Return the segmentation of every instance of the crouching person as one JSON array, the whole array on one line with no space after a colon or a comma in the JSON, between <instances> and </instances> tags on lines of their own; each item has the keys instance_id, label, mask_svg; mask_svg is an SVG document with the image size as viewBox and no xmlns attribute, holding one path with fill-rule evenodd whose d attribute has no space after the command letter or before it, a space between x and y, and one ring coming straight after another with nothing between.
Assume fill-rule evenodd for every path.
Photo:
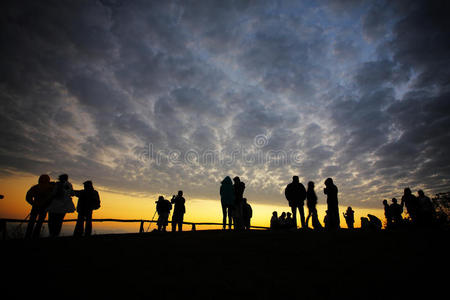
<instances>
[{"instance_id":1,"label":"crouching person","mask_svg":"<svg viewBox=\"0 0 450 300\"><path fill-rule=\"evenodd\" d=\"M74 231L74 236L83 236L83 231L85 236L90 236L92 231L92 218L93 210L100 208L100 200L98 192L94 189L92 181L87 181L83 183L85 189L78 191L73 191L74 195L78 197L77 209L78 215L76 225Z\"/></svg>"},{"instance_id":2,"label":"crouching person","mask_svg":"<svg viewBox=\"0 0 450 300\"><path fill-rule=\"evenodd\" d=\"M172 205L169 200L165 200L163 196L159 196L158 201L156 201L157 206L156 209L158 213L159 217L157 223L158 227L158 231L162 231L166 232L166 228L168 224L168 219Z\"/></svg>"}]
</instances>

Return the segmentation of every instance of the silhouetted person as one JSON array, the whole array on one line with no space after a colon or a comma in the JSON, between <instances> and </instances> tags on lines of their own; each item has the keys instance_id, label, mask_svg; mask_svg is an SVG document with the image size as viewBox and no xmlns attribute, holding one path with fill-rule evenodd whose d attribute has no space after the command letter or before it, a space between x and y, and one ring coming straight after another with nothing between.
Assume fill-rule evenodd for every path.
<instances>
[{"instance_id":1,"label":"silhouetted person","mask_svg":"<svg viewBox=\"0 0 450 300\"><path fill-rule=\"evenodd\" d=\"M369 220L367 217L362 217L360 218L361 222L361 229L364 230L370 230L371 228Z\"/></svg>"},{"instance_id":2,"label":"silhouetted person","mask_svg":"<svg viewBox=\"0 0 450 300\"><path fill-rule=\"evenodd\" d=\"M248 203L246 198L243 198L243 217L244 229L246 230L250 230L252 214L252 208L250 204Z\"/></svg>"},{"instance_id":3,"label":"silhouetted person","mask_svg":"<svg viewBox=\"0 0 450 300\"><path fill-rule=\"evenodd\" d=\"M168 219L172 205L169 200L165 200L163 196L159 196L158 201L156 201L157 206L156 209L159 215L157 223L158 227L158 231L166 231L166 227L168 224Z\"/></svg>"},{"instance_id":4,"label":"silhouetted person","mask_svg":"<svg viewBox=\"0 0 450 300\"><path fill-rule=\"evenodd\" d=\"M368 215L367 214L369 221L370 225L370 228L373 230L381 230L382 226L382 224L381 220L377 217L373 215L369 214Z\"/></svg>"},{"instance_id":5,"label":"silhouetted person","mask_svg":"<svg viewBox=\"0 0 450 300\"><path fill-rule=\"evenodd\" d=\"M387 200L383 200L384 209L384 213L387 223L387 228L391 228L392 226L392 213L390 205L389 205Z\"/></svg>"},{"instance_id":6,"label":"silhouetted person","mask_svg":"<svg viewBox=\"0 0 450 300\"><path fill-rule=\"evenodd\" d=\"M82 184L84 185L84 189L79 191L73 191L74 195L79 198L77 204L76 211L77 209L78 215L76 225L74 231L74 236L82 236L84 231L84 236L90 236L92 232L92 218L93 210L100 208L100 200L98 192L94 189L92 181L86 181Z\"/></svg>"},{"instance_id":7,"label":"silhouetted person","mask_svg":"<svg viewBox=\"0 0 450 300\"><path fill-rule=\"evenodd\" d=\"M308 181L308 188L306 194L308 211L308 215L306 219L306 227L308 227L310 217L311 219L312 217L312 225L314 229L318 229L322 228L322 226L319 221L316 207L317 201L317 196L314 190L314 182L310 181L309 183Z\"/></svg>"},{"instance_id":8,"label":"silhouetted person","mask_svg":"<svg viewBox=\"0 0 450 300\"><path fill-rule=\"evenodd\" d=\"M240 179L237 175L234 179L233 177L234 184L233 186L235 194L235 201L233 210L233 214L235 230L242 230L243 228L243 222L242 218L243 212L243 195L245 188L245 183L240 181Z\"/></svg>"},{"instance_id":9,"label":"silhouetted person","mask_svg":"<svg viewBox=\"0 0 450 300\"><path fill-rule=\"evenodd\" d=\"M428 197L424 194L423 190L419 190L417 200L418 204L417 211L417 220L419 225L421 226L425 226L426 227L431 225L433 221L435 211L434 206L429 197Z\"/></svg>"},{"instance_id":10,"label":"silhouetted person","mask_svg":"<svg viewBox=\"0 0 450 300\"><path fill-rule=\"evenodd\" d=\"M418 203L417 199L412 193L409 187L404 189L404 194L402 197L400 205L403 207L404 206L405 206L409 215L411 219L414 224L417 223L417 213Z\"/></svg>"},{"instance_id":11,"label":"silhouetted person","mask_svg":"<svg viewBox=\"0 0 450 300\"><path fill-rule=\"evenodd\" d=\"M235 194L233 184L231 178L227 175L221 183L220 192L222 209L223 217L223 227L224 231L226 228L227 216L228 214L228 225L229 229L231 229L232 223L232 212L235 200Z\"/></svg>"},{"instance_id":12,"label":"silhouetted person","mask_svg":"<svg viewBox=\"0 0 450 300\"><path fill-rule=\"evenodd\" d=\"M276 230L280 228L280 224L277 212L275 211L274 211L271 218L270 223L270 228Z\"/></svg>"},{"instance_id":13,"label":"silhouetted person","mask_svg":"<svg viewBox=\"0 0 450 300\"><path fill-rule=\"evenodd\" d=\"M49 232L51 237L55 237L59 236L62 226L63 221L66 213L71 213L75 211L75 207L72 201L73 190L72 185L68 180L68 174L63 174L59 176L59 181L55 185L53 191L53 198L47 210L49 211L48 224Z\"/></svg>"},{"instance_id":14,"label":"silhouetted person","mask_svg":"<svg viewBox=\"0 0 450 300\"><path fill-rule=\"evenodd\" d=\"M354 227L354 210L353 212L352 207L349 206L346 211L343 215L346 221L347 226L349 229L353 229Z\"/></svg>"},{"instance_id":15,"label":"silhouetted person","mask_svg":"<svg viewBox=\"0 0 450 300\"><path fill-rule=\"evenodd\" d=\"M279 218L278 221L279 219L279 224L281 229L285 229L286 227L286 212L282 212L282 213Z\"/></svg>"},{"instance_id":16,"label":"silhouetted person","mask_svg":"<svg viewBox=\"0 0 450 300\"><path fill-rule=\"evenodd\" d=\"M182 227L184 218L185 210L185 199L183 196L183 192L180 190L177 195L172 198L171 203L174 204L174 210L172 216L172 231L176 231L176 228L178 224L178 231L182 231Z\"/></svg>"},{"instance_id":17,"label":"silhouetted person","mask_svg":"<svg viewBox=\"0 0 450 300\"><path fill-rule=\"evenodd\" d=\"M297 208L299 211L302 228L306 228L305 216L304 211L304 201L306 198L306 192L305 188L302 183L299 182L299 177L294 175L291 183L289 183L285 189L285 196L291 208L294 221L295 227L297 227Z\"/></svg>"},{"instance_id":18,"label":"silhouetted person","mask_svg":"<svg viewBox=\"0 0 450 300\"><path fill-rule=\"evenodd\" d=\"M325 185L324 192L327 196L327 212L328 210L327 217L327 221L328 229L338 229L340 226L339 212L338 203L338 189L331 178L327 178L325 181Z\"/></svg>"},{"instance_id":19,"label":"silhouetted person","mask_svg":"<svg viewBox=\"0 0 450 300\"><path fill-rule=\"evenodd\" d=\"M52 195L54 184L50 180L50 176L44 174L39 177L38 184L31 187L28 191L26 195L26 201L32 206L30 214L29 221L26 231L25 238L39 238L42 226L47 214L46 210L52 199Z\"/></svg>"},{"instance_id":20,"label":"silhouetted person","mask_svg":"<svg viewBox=\"0 0 450 300\"><path fill-rule=\"evenodd\" d=\"M285 228L290 229L294 229L296 227L294 221L293 217L292 219L292 214L289 212L287 212L287 215L285 221Z\"/></svg>"},{"instance_id":21,"label":"silhouetted person","mask_svg":"<svg viewBox=\"0 0 450 300\"><path fill-rule=\"evenodd\" d=\"M390 211L392 219L392 221L395 226L397 226L401 224L403 220L402 215L403 211L403 207L399 204L398 205L397 200L396 198L392 198L392 203L390 206Z\"/></svg>"},{"instance_id":22,"label":"silhouetted person","mask_svg":"<svg viewBox=\"0 0 450 300\"><path fill-rule=\"evenodd\" d=\"M329 228L329 226L330 226L328 222L329 222L328 211L327 209L325 212L325 215L323 221L325 228Z\"/></svg>"}]
</instances>

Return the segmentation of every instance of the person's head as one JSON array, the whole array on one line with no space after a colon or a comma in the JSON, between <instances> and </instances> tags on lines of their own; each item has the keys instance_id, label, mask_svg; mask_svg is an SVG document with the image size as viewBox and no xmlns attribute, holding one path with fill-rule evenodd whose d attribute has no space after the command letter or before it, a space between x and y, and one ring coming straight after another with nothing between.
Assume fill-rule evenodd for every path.
<instances>
[{"instance_id":1,"label":"person's head","mask_svg":"<svg viewBox=\"0 0 450 300\"><path fill-rule=\"evenodd\" d=\"M275 217L279 216L278 215L277 211L273 211L272 215Z\"/></svg>"},{"instance_id":2,"label":"person's head","mask_svg":"<svg viewBox=\"0 0 450 300\"><path fill-rule=\"evenodd\" d=\"M41 185L49 184L50 183L50 179L49 175L45 174L44 174L40 175L40 176L38 180L38 184Z\"/></svg>"},{"instance_id":3,"label":"person's head","mask_svg":"<svg viewBox=\"0 0 450 300\"><path fill-rule=\"evenodd\" d=\"M60 174L58 178L59 180L59 181L63 182L67 182L68 180L68 175L66 174L61 174L61 176Z\"/></svg>"},{"instance_id":4,"label":"person's head","mask_svg":"<svg viewBox=\"0 0 450 300\"><path fill-rule=\"evenodd\" d=\"M411 195L411 191L409 187L408 187L404 189L404 195Z\"/></svg>"},{"instance_id":5,"label":"person's head","mask_svg":"<svg viewBox=\"0 0 450 300\"><path fill-rule=\"evenodd\" d=\"M397 203L397 199L396 198L392 198L392 203L396 204Z\"/></svg>"},{"instance_id":6,"label":"person's head","mask_svg":"<svg viewBox=\"0 0 450 300\"><path fill-rule=\"evenodd\" d=\"M88 180L89 181L86 181L83 183L85 191L86 190L90 190L94 189L93 186L93 185L92 181Z\"/></svg>"},{"instance_id":7,"label":"person's head","mask_svg":"<svg viewBox=\"0 0 450 300\"><path fill-rule=\"evenodd\" d=\"M383 205L387 206L388 205L388 201L387 200L383 200L382 204L383 202Z\"/></svg>"},{"instance_id":8,"label":"person's head","mask_svg":"<svg viewBox=\"0 0 450 300\"><path fill-rule=\"evenodd\" d=\"M324 183L326 187L333 185L333 181L332 178L327 178Z\"/></svg>"},{"instance_id":9,"label":"person's head","mask_svg":"<svg viewBox=\"0 0 450 300\"><path fill-rule=\"evenodd\" d=\"M314 182L310 181L308 183L308 189L314 189L315 186Z\"/></svg>"},{"instance_id":10,"label":"person's head","mask_svg":"<svg viewBox=\"0 0 450 300\"><path fill-rule=\"evenodd\" d=\"M222 184L227 184L232 185L232 181L230 177L228 176L226 176L221 183Z\"/></svg>"},{"instance_id":11,"label":"person's head","mask_svg":"<svg viewBox=\"0 0 450 300\"><path fill-rule=\"evenodd\" d=\"M286 216L286 212L282 212L281 217L281 218L285 218Z\"/></svg>"},{"instance_id":12,"label":"person's head","mask_svg":"<svg viewBox=\"0 0 450 300\"><path fill-rule=\"evenodd\" d=\"M287 214L288 219L289 218L290 218L292 214L289 212Z\"/></svg>"},{"instance_id":13,"label":"person's head","mask_svg":"<svg viewBox=\"0 0 450 300\"><path fill-rule=\"evenodd\" d=\"M292 182L297 183L299 183L299 177L297 176L293 176L292 178Z\"/></svg>"},{"instance_id":14,"label":"person's head","mask_svg":"<svg viewBox=\"0 0 450 300\"><path fill-rule=\"evenodd\" d=\"M237 176L233 178L233 180L235 183L239 183L240 182L240 178Z\"/></svg>"},{"instance_id":15,"label":"person's head","mask_svg":"<svg viewBox=\"0 0 450 300\"><path fill-rule=\"evenodd\" d=\"M418 194L420 197L424 197L424 193L423 190L418 190Z\"/></svg>"},{"instance_id":16,"label":"person's head","mask_svg":"<svg viewBox=\"0 0 450 300\"><path fill-rule=\"evenodd\" d=\"M183 196L183 191L179 190L181 191L178 191L178 196Z\"/></svg>"},{"instance_id":17,"label":"person's head","mask_svg":"<svg viewBox=\"0 0 450 300\"><path fill-rule=\"evenodd\" d=\"M159 196L158 199L158 201L164 201L164 197L163 196Z\"/></svg>"},{"instance_id":18,"label":"person's head","mask_svg":"<svg viewBox=\"0 0 450 300\"><path fill-rule=\"evenodd\" d=\"M350 205L347 209L348 212L351 212L352 211L352 207Z\"/></svg>"}]
</instances>

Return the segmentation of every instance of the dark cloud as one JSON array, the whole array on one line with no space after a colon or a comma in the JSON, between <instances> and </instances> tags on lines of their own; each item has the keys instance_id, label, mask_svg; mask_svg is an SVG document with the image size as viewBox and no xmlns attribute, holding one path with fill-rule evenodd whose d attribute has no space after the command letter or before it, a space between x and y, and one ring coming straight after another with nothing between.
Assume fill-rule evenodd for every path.
<instances>
[{"instance_id":1,"label":"dark cloud","mask_svg":"<svg viewBox=\"0 0 450 300\"><path fill-rule=\"evenodd\" d=\"M449 4L445 1L334 1L315 3L284 1L163 1L80 1L65 3L58 1L18 1L2 4L0 39L0 134L0 163L3 175L18 171L32 174L68 172L73 180L82 181L88 176L108 190L132 193L172 192L174 181L193 197L217 199L218 182L226 175L240 175L248 184L248 191L254 202L273 203L293 174L299 174L304 181L313 180L321 184L326 177L333 177L340 187L345 204L378 207L380 199L399 193L405 185L424 188L429 193L447 190L449 186L450 163L446 150L449 146L450 79ZM214 159L206 164L205 153L213 153Z\"/></svg>"}]
</instances>

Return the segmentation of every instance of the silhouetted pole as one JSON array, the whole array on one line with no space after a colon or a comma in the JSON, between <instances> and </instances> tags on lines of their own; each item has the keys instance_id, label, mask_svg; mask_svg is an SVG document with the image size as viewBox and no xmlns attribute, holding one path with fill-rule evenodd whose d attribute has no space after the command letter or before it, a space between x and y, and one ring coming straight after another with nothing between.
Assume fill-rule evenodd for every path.
<instances>
[{"instance_id":1,"label":"silhouetted pole","mask_svg":"<svg viewBox=\"0 0 450 300\"><path fill-rule=\"evenodd\" d=\"M192 231L196 231L196 227L194 222L192 225Z\"/></svg>"},{"instance_id":2,"label":"silhouetted pole","mask_svg":"<svg viewBox=\"0 0 450 300\"><path fill-rule=\"evenodd\" d=\"M140 223L140 228L139 233L143 233L144 231L144 222L142 219Z\"/></svg>"}]
</instances>

